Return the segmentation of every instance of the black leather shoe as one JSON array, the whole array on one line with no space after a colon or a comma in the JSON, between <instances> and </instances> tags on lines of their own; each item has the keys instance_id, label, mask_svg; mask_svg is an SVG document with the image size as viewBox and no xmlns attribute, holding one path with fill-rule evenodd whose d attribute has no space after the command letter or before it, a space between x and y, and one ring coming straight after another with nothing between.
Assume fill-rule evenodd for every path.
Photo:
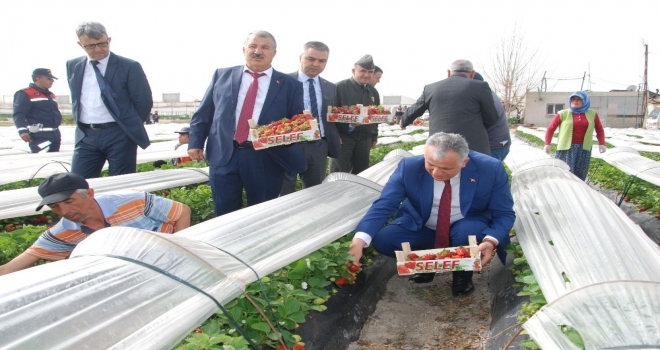
<instances>
[{"instance_id":1,"label":"black leather shoe","mask_svg":"<svg viewBox=\"0 0 660 350\"><path fill-rule=\"evenodd\" d=\"M470 295L474 292L474 287L472 281L472 274L467 272L453 272L452 289L452 295L455 297L462 297Z\"/></svg>"},{"instance_id":2,"label":"black leather shoe","mask_svg":"<svg viewBox=\"0 0 660 350\"><path fill-rule=\"evenodd\" d=\"M421 273L417 274L412 275L414 276L409 277L409 282L414 283L420 284L421 283L429 283L433 281L434 279L435 273Z\"/></svg>"}]
</instances>

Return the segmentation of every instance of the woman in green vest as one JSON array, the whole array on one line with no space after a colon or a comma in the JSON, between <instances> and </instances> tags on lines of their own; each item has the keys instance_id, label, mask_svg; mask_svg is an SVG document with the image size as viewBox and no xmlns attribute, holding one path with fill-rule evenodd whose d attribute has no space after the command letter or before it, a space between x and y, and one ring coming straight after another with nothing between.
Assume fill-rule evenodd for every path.
<instances>
[{"instance_id":1,"label":"woman in green vest","mask_svg":"<svg viewBox=\"0 0 660 350\"><path fill-rule=\"evenodd\" d=\"M570 172L577 176L584 181L587 175L590 161L594 130L599 144L599 150L601 154L606 151L604 131L598 115L594 110L590 109L590 102L586 93L582 91L577 91L570 96L570 108L568 109L559 111L552 120L546 131L544 151L550 155L550 145L556 129L559 128L555 158L561 159L568 164L570 168Z\"/></svg>"}]
</instances>

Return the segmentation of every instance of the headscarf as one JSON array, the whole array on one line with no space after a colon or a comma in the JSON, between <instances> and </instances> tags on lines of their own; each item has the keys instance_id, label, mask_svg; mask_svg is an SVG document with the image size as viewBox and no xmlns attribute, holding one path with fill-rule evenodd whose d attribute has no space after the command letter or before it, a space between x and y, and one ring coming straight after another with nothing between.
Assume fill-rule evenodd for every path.
<instances>
[{"instance_id":1,"label":"headscarf","mask_svg":"<svg viewBox=\"0 0 660 350\"><path fill-rule=\"evenodd\" d=\"M590 101L586 92L582 91L578 91L574 93L569 97L569 107L572 113L574 113L579 114L584 113L589 109L590 105ZM582 99L583 103L581 107L576 109L572 107L570 107L570 101L572 97L577 97L581 99Z\"/></svg>"}]
</instances>

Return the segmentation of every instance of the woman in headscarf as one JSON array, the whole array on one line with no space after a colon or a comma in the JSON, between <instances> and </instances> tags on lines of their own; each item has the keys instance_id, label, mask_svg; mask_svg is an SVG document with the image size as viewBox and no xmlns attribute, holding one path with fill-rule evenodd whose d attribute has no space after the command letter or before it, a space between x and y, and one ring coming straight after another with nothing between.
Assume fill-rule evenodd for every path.
<instances>
[{"instance_id":1,"label":"woman in headscarf","mask_svg":"<svg viewBox=\"0 0 660 350\"><path fill-rule=\"evenodd\" d=\"M590 109L590 102L587 94L582 91L577 91L570 96L569 100L570 108L558 112L551 122L546 131L544 151L550 155L550 146L555 130L559 127L557 147L555 158L561 159L568 164L570 168L570 172L577 176L584 181L587 175L591 156L591 152L594 130L598 141L600 154L606 151L604 131L598 115L594 110Z\"/></svg>"}]
</instances>

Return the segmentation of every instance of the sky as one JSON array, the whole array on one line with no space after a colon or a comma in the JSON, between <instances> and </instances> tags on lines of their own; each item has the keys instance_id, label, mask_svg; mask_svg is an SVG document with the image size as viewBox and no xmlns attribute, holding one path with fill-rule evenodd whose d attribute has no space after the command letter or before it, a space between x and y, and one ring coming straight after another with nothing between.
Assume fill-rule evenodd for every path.
<instances>
[{"instance_id":1,"label":"sky","mask_svg":"<svg viewBox=\"0 0 660 350\"><path fill-rule=\"evenodd\" d=\"M272 64L276 70L286 73L297 71L303 44L308 41L322 41L330 47L329 62L321 76L335 83L350 77L353 64L365 54L371 54L384 72L381 83L376 86L381 95L401 95L417 99L427 84L446 78L449 65L456 59L467 59L473 62L476 70L488 74L492 66L497 45L517 31L528 51L537 51L537 72L547 77L547 91L574 91L582 89L605 91L641 85L644 69L644 43L648 45L648 80L650 90L660 88L660 30L657 22L660 6L659 0L607 1L565 1L561 0L505 1L482 0L468 1L412 0L408 1L370 0L301 1L253 0L244 1L178 0L119 0L94 2L77 0L4 0L0 6L3 15L0 24L2 59L0 65L0 96L6 99L30 83L32 69L49 67L58 79L51 89L56 95L70 95L66 78L66 61L86 54L77 44L75 29L80 22L95 21L103 23L112 39L111 52L141 62L150 83L156 101L162 101L162 93L180 93L183 101L199 100L203 97L215 69L245 64L242 47L247 34L254 30L268 30L277 39L277 53Z\"/></svg>"}]
</instances>

